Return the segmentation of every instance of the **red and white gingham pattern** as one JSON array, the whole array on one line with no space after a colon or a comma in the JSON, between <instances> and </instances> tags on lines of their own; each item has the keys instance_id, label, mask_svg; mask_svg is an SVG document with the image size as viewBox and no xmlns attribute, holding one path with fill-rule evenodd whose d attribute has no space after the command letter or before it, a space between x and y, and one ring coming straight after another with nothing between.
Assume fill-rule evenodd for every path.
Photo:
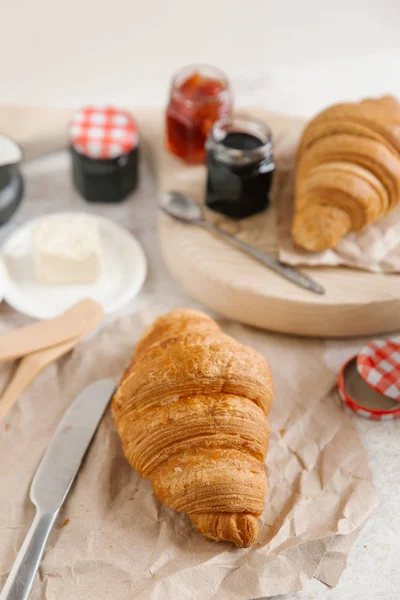
<instances>
[{"instance_id":1,"label":"red and white gingham pattern","mask_svg":"<svg viewBox=\"0 0 400 600\"><path fill-rule=\"evenodd\" d=\"M374 389L378 392L388 397L400 402L400 338L394 338L391 340L374 340L363 347L357 358L357 369L362 378Z\"/></svg>"},{"instance_id":2,"label":"red and white gingham pattern","mask_svg":"<svg viewBox=\"0 0 400 600\"><path fill-rule=\"evenodd\" d=\"M99 159L111 159L130 152L138 144L138 131L136 123L129 113L112 107L101 107L87 106L77 112L69 124L69 140L72 147L78 152L90 158Z\"/></svg>"},{"instance_id":3,"label":"red and white gingham pattern","mask_svg":"<svg viewBox=\"0 0 400 600\"><path fill-rule=\"evenodd\" d=\"M391 410L384 410L367 408L358 403L356 399L350 396L346 389L345 380L345 373L348 366L353 362L354 364L354 368L356 368L357 356L354 356L344 364L339 374L338 381L338 391L342 400L347 406L349 408L358 415L371 420L382 421L391 420L400 418L400 406Z\"/></svg>"}]
</instances>

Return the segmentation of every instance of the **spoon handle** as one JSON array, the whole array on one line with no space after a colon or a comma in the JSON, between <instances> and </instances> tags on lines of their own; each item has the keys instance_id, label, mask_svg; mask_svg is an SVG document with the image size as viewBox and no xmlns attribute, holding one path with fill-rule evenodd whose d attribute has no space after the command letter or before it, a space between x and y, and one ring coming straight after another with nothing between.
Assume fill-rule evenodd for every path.
<instances>
[{"instance_id":1,"label":"spoon handle","mask_svg":"<svg viewBox=\"0 0 400 600\"><path fill-rule=\"evenodd\" d=\"M282 263L277 259L259 250L247 243L239 239L206 221L198 221L198 225L206 229L217 233L222 237L226 239L231 243L276 272L283 277L302 288L313 292L317 294L324 294L325 290L322 286L300 271Z\"/></svg>"}]
</instances>

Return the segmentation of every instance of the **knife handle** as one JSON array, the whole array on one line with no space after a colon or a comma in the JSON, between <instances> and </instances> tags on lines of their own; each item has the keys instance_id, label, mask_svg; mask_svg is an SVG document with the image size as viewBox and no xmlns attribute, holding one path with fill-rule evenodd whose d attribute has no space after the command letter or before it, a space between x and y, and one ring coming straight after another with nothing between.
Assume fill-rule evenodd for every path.
<instances>
[{"instance_id":1,"label":"knife handle","mask_svg":"<svg viewBox=\"0 0 400 600\"><path fill-rule=\"evenodd\" d=\"M59 511L57 510L52 512L42 514L37 512L6 581L5 585L0 595L0 600L26 600L28 597L49 535Z\"/></svg>"}]
</instances>

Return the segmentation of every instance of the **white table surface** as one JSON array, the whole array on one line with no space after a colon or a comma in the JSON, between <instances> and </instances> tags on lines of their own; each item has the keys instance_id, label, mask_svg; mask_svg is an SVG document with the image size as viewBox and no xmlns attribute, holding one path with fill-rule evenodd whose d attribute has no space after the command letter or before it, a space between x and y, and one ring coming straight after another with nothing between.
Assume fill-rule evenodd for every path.
<instances>
[{"instance_id":1,"label":"white table surface","mask_svg":"<svg viewBox=\"0 0 400 600\"><path fill-rule=\"evenodd\" d=\"M64 106L76 106L88 102L110 102L131 105L159 105L164 104L171 72L182 64L194 62L214 63L225 69L232 78L238 105L253 105L308 116L331 102L390 92L400 96L400 3L396 0L338 0L329 4L314 0L300 2L268 0L204 0L194 3L181 0L114 1L96 0L57 2L21 0L4 6L0 42L0 97L2 102ZM284 600L398 600L400 593L400 509L400 421L376 423L354 416L354 422L367 448L379 498L379 506L354 544L347 567L336 589L330 590L314 579L302 593L286 596ZM65 171L66 155L60 154L25 165L28 198L11 223L0 230L0 240L14 227L32 216L58 210L94 210L126 224L142 243L149 259L150 273L142 293L125 311L150 304L166 310L178 305L197 306L174 282L165 269L160 258L156 232L155 189L147 168L143 172L140 192L123 204L113 207L93 207L83 203L71 187ZM326 358L338 369L346 357L359 348L359 342L331 341L326 341ZM0 318L16 320L15 314L3 303L0 307ZM48 193L48 174L52 177L52 194Z\"/></svg>"},{"instance_id":2,"label":"white table surface","mask_svg":"<svg viewBox=\"0 0 400 600\"><path fill-rule=\"evenodd\" d=\"M315 0L204 0L198 1L166 0L60 0L54 3L47 0L20 0L2 5L2 27L0 39L0 103L9 102L70 107L93 101L116 102L130 106L163 104L165 100L171 73L182 65L197 62L217 64L231 76L239 100L246 103L255 99L266 108L301 114L310 114L330 102L390 91L400 93L400 3L396 0L337 0L330 2Z\"/></svg>"}]
</instances>

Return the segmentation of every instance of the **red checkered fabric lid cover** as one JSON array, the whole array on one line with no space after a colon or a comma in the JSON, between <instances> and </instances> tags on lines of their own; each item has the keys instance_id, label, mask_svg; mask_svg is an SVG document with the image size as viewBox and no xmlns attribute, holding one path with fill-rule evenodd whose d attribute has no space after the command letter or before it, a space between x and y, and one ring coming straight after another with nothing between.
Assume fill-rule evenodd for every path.
<instances>
[{"instance_id":1,"label":"red checkered fabric lid cover","mask_svg":"<svg viewBox=\"0 0 400 600\"><path fill-rule=\"evenodd\" d=\"M78 111L69 123L69 140L72 147L81 154L90 158L99 159L111 159L128 153L138 145L138 128L133 118L128 112L111 107L103 107L87 106Z\"/></svg>"},{"instance_id":2,"label":"red checkered fabric lid cover","mask_svg":"<svg viewBox=\"0 0 400 600\"><path fill-rule=\"evenodd\" d=\"M400 337L389 340L374 340L362 348L357 358L357 369L362 378L374 389L381 394L400 402Z\"/></svg>"},{"instance_id":3,"label":"red checkered fabric lid cover","mask_svg":"<svg viewBox=\"0 0 400 600\"><path fill-rule=\"evenodd\" d=\"M400 418L400 403L379 394L364 381L360 376L357 369L357 355L349 359L343 366L339 373L338 380L338 391L341 398L346 405L350 409L358 415L374 421L386 421ZM377 398L370 397L369 401L366 400L365 388L369 388L368 390L369 394L375 394Z\"/></svg>"}]
</instances>

